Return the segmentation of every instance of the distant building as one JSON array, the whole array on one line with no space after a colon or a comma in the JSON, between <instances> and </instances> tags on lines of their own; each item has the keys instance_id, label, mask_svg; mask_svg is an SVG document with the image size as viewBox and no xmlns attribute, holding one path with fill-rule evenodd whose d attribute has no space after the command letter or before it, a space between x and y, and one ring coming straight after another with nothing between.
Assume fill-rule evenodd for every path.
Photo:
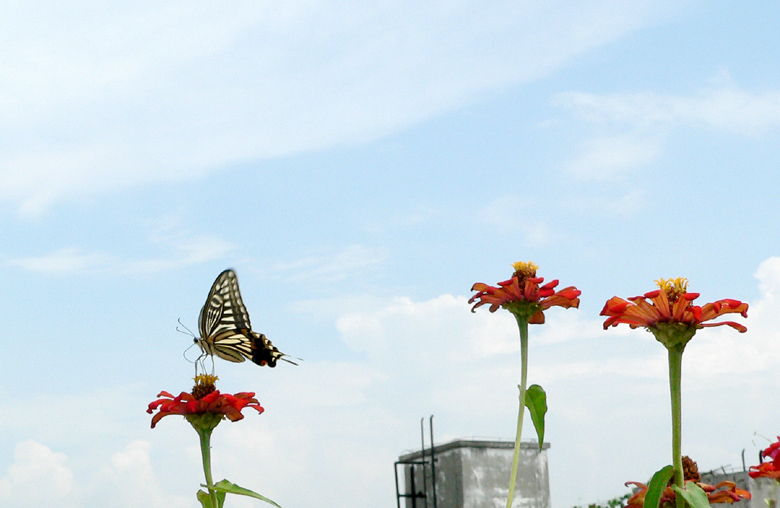
<instances>
[{"instance_id":1,"label":"distant building","mask_svg":"<svg viewBox=\"0 0 780 508\"><path fill-rule=\"evenodd\" d=\"M399 508L498 508L506 505L514 442L478 440L456 440L428 449L400 456L396 468L402 469L403 485L398 481ZM513 508L550 508L550 493L547 455L548 443L544 443L540 453L537 442L523 442L521 446ZM431 465L431 455L435 459Z\"/></svg>"}]
</instances>

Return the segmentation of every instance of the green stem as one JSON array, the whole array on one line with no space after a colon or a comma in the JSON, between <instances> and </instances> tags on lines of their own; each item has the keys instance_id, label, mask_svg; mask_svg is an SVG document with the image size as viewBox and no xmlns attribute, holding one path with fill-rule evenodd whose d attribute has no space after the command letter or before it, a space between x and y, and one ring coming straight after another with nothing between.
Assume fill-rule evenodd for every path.
<instances>
[{"instance_id":1,"label":"green stem","mask_svg":"<svg viewBox=\"0 0 780 508\"><path fill-rule=\"evenodd\" d=\"M521 441L522 428L525 405L527 377L528 341L528 318L522 318L516 315L517 320L520 333L521 345L521 384L518 385L519 391L519 410L513 458L508 496L506 507L511 508L514 496Z\"/></svg>"},{"instance_id":2,"label":"green stem","mask_svg":"<svg viewBox=\"0 0 780 508\"><path fill-rule=\"evenodd\" d=\"M201 454L202 452L203 465L206 483L213 508L218 508L218 504L216 492L212 487L214 485L211 472L210 449L210 436L213 429L205 430L197 430L200 438Z\"/></svg>"},{"instance_id":3,"label":"green stem","mask_svg":"<svg viewBox=\"0 0 780 508\"><path fill-rule=\"evenodd\" d=\"M674 474L674 482L678 487L683 488L684 484L681 449L681 435L682 431L681 414L681 384L682 348L672 347L668 349L669 371L671 401L672 419L672 455ZM683 508L685 503L682 496L677 496L676 502L677 508Z\"/></svg>"}]
</instances>

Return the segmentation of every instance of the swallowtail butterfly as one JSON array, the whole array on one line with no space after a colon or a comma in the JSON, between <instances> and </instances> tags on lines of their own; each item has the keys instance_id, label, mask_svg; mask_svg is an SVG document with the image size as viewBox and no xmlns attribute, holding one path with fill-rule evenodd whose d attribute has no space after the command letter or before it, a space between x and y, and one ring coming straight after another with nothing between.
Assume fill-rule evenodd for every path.
<instances>
[{"instance_id":1,"label":"swallowtail butterfly","mask_svg":"<svg viewBox=\"0 0 780 508\"><path fill-rule=\"evenodd\" d=\"M284 358L285 354L280 352L265 335L252 331L249 315L241 297L235 272L231 269L227 269L218 276L213 284L206 301L199 315L198 326L200 337L194 339L204 354L215 355L232 362L243 362L247 359L261 366L275 367L279 359L297 365L293 362Z\"/></svg>"}]
</instances>

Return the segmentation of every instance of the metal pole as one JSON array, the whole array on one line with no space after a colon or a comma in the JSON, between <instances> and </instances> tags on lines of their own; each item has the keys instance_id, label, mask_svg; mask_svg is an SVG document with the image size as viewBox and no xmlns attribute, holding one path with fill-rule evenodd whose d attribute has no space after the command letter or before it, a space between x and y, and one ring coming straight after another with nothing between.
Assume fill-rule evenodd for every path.
<instances>
[{"instance_id":1,"label":"metal pole","mask_svg":"<svg viewBox=\"0 0 780 508\"><path fill-rule=\"evenodd\" d=\"M394 463L395 481L397 500L397 508L401 508L400 503L401 494L399 490L398 475L398 462Z\"/></svg>"},{"instance_id":2,"label":"metal pole","mask_svg":"<svg viewBox=\"0 0 780 508\"><path fill-rule=\"evenodd\" d=\"M416 498L417 498L415 490L415 482L414 469L414 465L411 465L410 469L411 481L410 480L411 485L412 501L412 508L416 508Z\"/></svg>"},{"instance_id":3,"label":"metal pole","mask_svg":"<svg viewBox=\"0 0 780 508\"><path fill-rule=\"evenodd\" d=\"M421 434L421 450L423 466L422 468L423 484L423 488L425 508L429 507L428 506L427 491L427 483L425 471L425 456L424 433L424 417L422 417L420 422Z\"/></svg>"},{"instance_id":4,"label":"metal pole","mask_svg":"<svg viewBox=\"0 0 780 508\"><path fill-rule=\"evenodd\" d=\"M431 459L432 482L433 498L433 508L437 508L436 484L435 465L434 436L433 438L433 415L431 415L429 420L430 432L430 437L431 451L430 455Z\"/></svg>"}]
</instances>

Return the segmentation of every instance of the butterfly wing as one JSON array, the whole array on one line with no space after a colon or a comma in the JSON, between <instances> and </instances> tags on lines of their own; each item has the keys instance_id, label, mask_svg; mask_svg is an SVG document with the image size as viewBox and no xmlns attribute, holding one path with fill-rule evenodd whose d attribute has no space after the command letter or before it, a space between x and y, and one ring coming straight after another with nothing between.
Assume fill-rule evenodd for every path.
<instances>
[{"instance_id":1,"label":"butterfly wing","mask_svg":"<svg viewBox=\"0 0 780 508\"><path fill-rule=\"evenodd\" d=\"M272 368L276 366L278 360L282 360L297 366L297 364L283 357L288 356L283 353L263 334L251 331L251 360L255 363L261 366L268 366Z\"/></svg>"},{"instance_id":2,"label":"butterfly wing","mask_svg":"<svg viewBox=\"0 0 780 508\"><path fill-rule=\"evenodd\" d=\"M227 269L220 274L213 284L199 317L199 331L202 338L211 338L226 330L233 330L241 328L251 330L251 325L248 313L242 300L235 272L231 269Z\"/></svg>"},{"instance_id":3,"label":"butterfly wing","mask_svg":"<svg viewBox=\"0 0 780 508\"><path fill-rule=\"evenodd\" d=\"M222 272L214 282L199 316L198 327L201 338L196 340L205 353L218 356L226 360L236 362L242 362L252 354L251 324L247 310L242 300L235 272L229 269Z\"/></svg>"},{"instance_id":4,"label":"butterfly wing","mask_svg":"<svg viewBox=\"0 0 780 508\"><path fill-rule=\"evenodd\" d=\"M210 339L211 348L212 354L215 354L221 358L233 362L243 362L248 358L252 358L253 351L251 331L246 329L238 329L236 330L226 330L222 332Z\"/></svg>"}]
</instances>

